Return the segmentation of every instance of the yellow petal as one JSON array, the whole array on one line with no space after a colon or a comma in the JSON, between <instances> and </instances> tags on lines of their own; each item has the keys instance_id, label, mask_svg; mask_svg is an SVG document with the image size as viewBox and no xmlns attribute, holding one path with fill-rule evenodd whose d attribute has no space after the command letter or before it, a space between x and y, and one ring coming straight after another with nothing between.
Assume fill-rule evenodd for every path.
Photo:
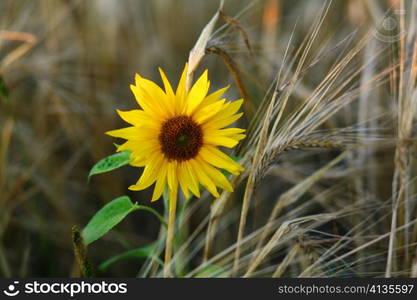
<instances>
[{"instance_id":1,"label":"yellow petal","mask_svg":"<svg viewBox=\"0 0 417 300\"><path fill-rule=\"evenodd\" d=\"M188 68L188 63L186 63L182 73L177 87L176 93L177 97L178 95L184 93L185 95L186 76Z\"/></svg>"},{"instance_id":2,"label":"yellow petal","mask_svg":"<svg viewBox=\"0 0 417 300\"><path fill-rule=\"evenodd\" d=\"M143 91L143 89L136 85L130 85L131 90L133 93L137 102L142 109L148 113L155 116L162 117L163 117L163 115L160 109L160 108L155 105L152 104L152 99L147 98L147 93Z\"/></svg>"},{"instance_id":3,"label":"yellow petal","mask_svg":"<svg viewBox=\"0 0 417 300\"><path fill-rule=\"evenodd\" d=\"M232 102L228 102L226 107L225 108L219 116L220 117L226 116L224 117L230 116L234 114L239 110L243 103L243 99L239 99Z\"/></svg>"},{"instance_id":4,"label":"yellow petal","mask_svg":"<svg viewBox=\"0 0 417 300\"><path fill-rule=\"evenodd\" d=\"M177 162L175 161L170 161L172 162L168 162L167 169L167 177L169 188L173 189L174 187L177 183Z\"/></svg>"},{"instance_id":5,"label":"yellow petal","mask_svg":"<svg viewBox=\"0 0 417 300\"><path fill-rule=\"evenodd\" d=\"M222 152L218 149L214 147L205 146L201 148L200 152L200 156L207 162L213 165L213 166L227 170L230 173L237 175L243 170L243 167L229 157L229 156Z\"/></svg>"},{"instance_id":6,"label":"yellow petal","mask_svg":"<svg viewBox=\"0 0 417 300\"><path fill-rule=\"evenodd\" d=\"M185 168L184 176L188 176L185 178L187 178L186 181L188 182L188 186L191 191L195 196L199 198L200 196L200 192L199 188L198 179L197 175L196 175L188 161L186 161L183 163Z\"/></svg>"},{"instance_id":7,"label":"yellow petal","mask_svg":"<svg viewBox=\"0 0 417 300\"><path fill-rule=\"evenodd\" d=\"M236 135L232 135L229 137L235 140L239 141L245 138L247 136L244 134L234 134Z\"/></svg>"},{"instance_id":8,"label":"yellow petal","mask_svg":"<svg viewBox=\"0 0 417 300\"><path fill-rule=\"evenodd\" d=\"M238 140L236 140L232 138L223 136L209 135L205 135L204 138L204 143L208 145L217 146L223 146L228 148L232 148L236 146L238 144Z\"/></svg>"},{"instance_id":9,"label":"yellow petal","mask_svg":"<svg viewBox=\"0 0 417 300\"><path fill-rule=\"evenodd\" d=\"M176 201L177 197L178 189L178 179L176 175L177 169L177 162L168 162L167 165L167 177L169 193L169 199L172 204L172 201Z\"/></svg>"},{"instance_id":10,"label":"yellow petal","mask_svg":"<svg viewBox=\"0 0 417 300\"><path fill-rule=\"evenodd\" d=\"M244 113L241 113L220 119L216 117L211 119L207 121L203 124L203 128L218 129L224 128L224 127L228 126L233 123L240 118L243 114Z\"/></svg>"},{"instance_id":11,"label":"yellow petal","mask_svg":"<svg viewBox=\"0 0 417 300\"><path fill-rule=\"evenodd\" d=\"M220 111L221 111L224 105L224 100L220 100L222 101L217 101L212 104L203 107L196 110L193 116L194 119L200 124L202 124Z\"/></svg>"},{"instance_id":12,"label":"yellow petal","mask_svg":"<svg viewBox=\"0 0 417 300\"><path fill-rule=\"evenodd\" d=\"M161 196L163 192L166 185L167 178L166 177L167 169L167 165L165 162L161 168L161 169L157 177L155 186L151 202L158 200Z\"/></svg>"},{"instance_id":13,"label":"yellow petal","mask_svg":"<svg viewBox=\"0 0 417 300\"><path fill-rule=\"evenodd\" d=\"M107 131L106 134L111 136L116 137L127 139L131 139L137 137L139 134L139 129L136 127L126 127L128 128L124 128L115 130Z\"/></svg>"},{"instance_id":14,"label":"yellow petal","mask_svg":"<svg viewBox=\"0 0 417 300\"><path fill-rule=\"evenodd\" d=\"M221 128L226 126L232 123L239 118L242 114L234 115L239 109L243 103L243 99L241 99L234 101L225 103L223 108L219 111L219 113L215 115L211 118L207 120L207 123L219 122L227 124L227 125L221 124L222 127L218 127L216 128ZM232 119L232 122L228 121L228 120ZM227 122L224 122L224 120L227 120ZM235 117L238 116L239 115L239 117Z\"/></svg>"},{"instance_id":15,"label":"yellow petal","mask_svg":"<svg viewBox=\"0 0 417 300\"><path fill-rule=\"evenodd\" d=\"M154 153L160 149L160 145L157 140L148 140L146 143L140 142L133 140L128 140L117 148L118 152L126 150L129 151L134 151L140 153L144 156L148 156L149 158L149 155Z\"/></svg>"},{"instance_id":16,"label":"yellow petal","mask_svg":"<svg viewBox=\"0 0 417 300\"><path fill-rule=\"evenodd\" d=\"M201 166L201 167L216 185L225 190L231 192L233 192L233 188L228 180L225 175L220 172L220 171L210 165L201 159L198 159L198 161Z\"/></svg>"},{"instance_id":17,"label":"yellow petal","mask_svg":"<svg viewBox=\"0 0 417 300\"><path fill-rule=\"evenodd\" d=\"M174 186L168 190L169 195L169 199L170 203L169 206L170 208L174 206L171 205L177 201L178 189L178 183L176 182Z\"/></svg>"},{"instance_id":18,"label":"yellow petal","mask_svg":"<svg viewBox=\"0 0 417 300\"><path fill-rule=\"evenodd\" d=\"M162 80L164 85L164 87L166 94L171 96L175 94L174 93L171 85L164 72L161 68L158 68Z\"/></svg>"},{"instance_id":19,"label":"yellow petal","mask_svg":"<svg viewBox=\"0 0 417 300\"><path fill-rule=\"evenodd\" d=\"M246 131L245 129L237 128L227 128L225 129L209 129L204 131L204 134L210 135L223 136L231 136L242 133Z\"/></svg>"},{"instance_id":20,"label":"yellow petal","mask_svg":"<svg viewBox=\"0 0 417 300\"><path fill-rule=\"evenodd\" d=\"M135 167L143 167L147 165L148 159L147 159L143 157L135 157L132 153L131 156L134 159L128 164Z\"/></svg>"},{"instance_id":21,"label":"yellow petal","mask_svg":"<svg viewBox=\"0 0 417 300\"><path fill-rule=\"evenodd\" d=\"M153 118L143 110L137 110L123 111L117 110L117 112L122 119L128 123L132 124L137 126L144 125L155 128L159 128L160 126L160 122L155 118Z\"/></svg>"},{"instance_id":22,"label":"yellow petal","mask_svg":"<svg viewBox=\"0 0 417 300\"><path fill-rule=\"evenodd\" d=\"M166 95L166 103L167 107L170 112L171 116L177 114L177 100L171 85L164 72L160 67L159 69L160 75L163 82Z\"/></svg>"},{"instance_id":23,"label":"yellow petal","mask_svg":"<svg viewBox=\"0 0 417 300\"><path fill-rule=\"evenodd\" d=\"M215 145L221 145L221 143L227 147L228 147L225 143L230 144L230 146L234 143L230 140L232 140L236 143L244 138L245 138L245 134L241 133L246 131L244 129L236 128L227 128L225 129L204 129L204 139L205 143ZM226 139L222 138L227 138L227 141Z\"/></svg>"},{"instance_id":24,"label":"yellow petal","mask_svg":"<svg viewBox=\"0 0 417 300\"><path fill-rule=\"evenodd\" d=\"M129 187L130 190L142 190L148 187L154 183L161 169L164 159L165 158L158 153L153 155L149 162L145 167L143 172L140 178L136 184Z\"/></svg>"},{"instance_id":25,"label":"yellow petal","mask_svg":"<svg viewBox=\"0 0 417 300\"><path fill-rule=\"evenodd\" d=\"M178 114L183 112L183 108L185 104L186 94L187 96L186 87L186 76L188 68L188 64L186 63L183 71L178 84L176 91L176 98L175 96L176 102L176 113Z\"/></svg>"},{"instance_id":26,"label":"yellow petal","mask_svg":"<svg viewBox=\"0 0 417 300\"><path fill-rule=\"evenodd\" d=\"M177 173L179 183L184 194L184 195L187 199L190 198L190 195L188 191L189 187L188 188L189 184L187 171L185 168L185 164L183 163L179 163L178 166L178 175Z\"/></svg>"},{"instance_id":27,"label":"yellow petal","mask_svg":"<svg viewBox=\"0 0 417 300\"><path fill-rule=\"evenodd\" d=\"M210 94L204 99L202 104L204 105L208 105L212 104L220 99L221 96L228 90L230 86L227 86L214 92Z\"/></svg>"},{"instance_id":28,"label":"yellow petal","mask_svg":"<svg viewBox=\"0 0 417 300\"><path fill-rule=\"evenodd\" d=\"M135 127L130 127L114 130L112 130L105 133L111 136L121 138L138 142L146 142L156 140L158 140L159 130L156 130L148 128L146 129L134 126Z\"/></svg>"},{"instance_id":29,"label":"yellow petal","mask_svg":"<svg viewBox=\"0 0 417 300\"><path fill-rule=\"evenodd\" d=\"M213 196L217 198L220 196L217 190L216 186L210 178L205 173L200 167L200 165L195 161L197 160L190 160L189 162L194 171L197 176L199 181Z\"/></svg>"},{"instance_id":30,"label":"yellow petal","mask_svg":"<svg viewBox=\"0 0 417 300\"><path fill-rule=\"evenodd\" d=\"M206 69L196 82L192 87L187 97L186 104L186 113L187 115L191 115L204 99L206 97L209 87L210 84L208 80L208 72Z\"/></svg>"},{"instance_id":31,"label":"yellow petal","mask_svg":"<svg viewBox=\"0 0 417 300\"><path fill-rule=\"evenodd\" d=\"M136 85L142 92L145 97L145 99L149 99L149 105L157 107L156 109L159 110L161 116L165 117L172 117L174 113L173 110L173 103L171 102L172 96L168 96L159 86L152 81L144 78L140 78Z\"/></svg>"}]
</instances>

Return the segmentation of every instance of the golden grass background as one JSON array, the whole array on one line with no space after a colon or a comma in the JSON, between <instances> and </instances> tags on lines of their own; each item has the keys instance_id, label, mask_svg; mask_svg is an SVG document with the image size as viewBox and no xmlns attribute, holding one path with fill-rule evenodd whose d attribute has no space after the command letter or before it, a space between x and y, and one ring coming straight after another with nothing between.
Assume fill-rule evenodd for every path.
<instances>
[{"instance_id":1,"label":"golden grass background","mask_svg":"<svg viewBox=\"0 0 417 300\"><path fill-rule=\"evenodd\" d=\"M178 276L194 276L208 264L221 268L221 276L293 277L302 276L350 277L355 276L417 276L415 178L416 48L417 5L411 1L346 0L342 1L272 0L247 1L227 0L214 32L210 37L202 63L196 73L208 68L213 90L230 83L229 98L245 97L244 120L238 125L248 128L248 136L234 155L241 157L246 170L242 176L232 179L237 190L214 201L206 193L202 199L192 199L179 228L184 237L174 259ZM138 176L138 169L127 167L95 177L87 184L87 175L94 163L114 152L113 140L103 132L123 126L114 109L132 109L136 105L129 88L136 72L160 83L157 67L163 67L171 81L175 82L202 30L220 5L217 1L179 0L93 0L89 1L51 0L1 0L0 5L0 72L2 88L0 98L0 276L78 276L71 241L71 226L76 225L82 228L100 207L125 193L140 204L149 205L163 212L163 201L149 204L150 191L132 193L126 189ZM158 220L144 212L137 212L127 218L110 233L89 248L90 260L94 266L122 252L149 244L161 235ZM99 276L161 276L153 260L131 259L116 263ZM395 27L387 27L387 16Z\"/></svg>"}]
</instances>

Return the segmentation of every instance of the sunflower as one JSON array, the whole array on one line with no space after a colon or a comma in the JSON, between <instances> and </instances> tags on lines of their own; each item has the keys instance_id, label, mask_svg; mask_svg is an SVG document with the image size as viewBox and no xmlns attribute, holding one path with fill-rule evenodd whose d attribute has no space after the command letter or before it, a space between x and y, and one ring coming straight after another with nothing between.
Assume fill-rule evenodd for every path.
<instances>
[{"instance_id":1,"label":"sunflower","mask_svg":"<svg viewBox=\"0 0 417 300\"><path fill-rule=\"evenodd\" d=\"M132 126L107 132L110 136L126 139L125 143L118 147L117 151L127 150L131 152L131 165L135 167L144 167L143 173L135 184L128 189L136 191L145 189L155 183L152 201L158 200L167 185L171 194L176 196L179 185L186 198L190 197L191 193L200 198L199 184L203 185L215 198L219 197L218 188L233 192L233 188L227 178L219 169L223 169L232 174L239 174L244 168L217 147L231 148L237 145L239 141L244 138L244 129L236 128L224 128L240 118L243 113L237 113L242 104L242 99L232 102L227 102L222 96L228 87L223 88L208 95L210 83L206 69L187 93L186 82L187 64L184 69L175 93L163 71L159 69L164 86L164 91L155 83L136 74L135 79L135 84L130 86L140 108L128 111L117 111L121 118Z\"/></svg>"}]
</instances>

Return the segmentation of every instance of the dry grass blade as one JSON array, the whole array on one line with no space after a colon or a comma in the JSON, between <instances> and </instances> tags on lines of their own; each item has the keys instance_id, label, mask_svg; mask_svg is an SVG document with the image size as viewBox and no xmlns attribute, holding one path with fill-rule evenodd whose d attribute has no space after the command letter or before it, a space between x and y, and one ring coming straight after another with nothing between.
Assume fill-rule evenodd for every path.
<instances>
[{"instance_id":1,"label":"dry grass blade","mask_svg":"<svg viewBox=\"0 0 417 300\"><path fill-rule=\"evenodd\" d=\"M415 91L416 87L415 76L415 69L417 65L417 51L415 29L410 28L410 39L408 42L405 34L402 34L398 42L399 48L399 60L398 101L398 141L395 153L395 170L392 184L393 194L391 232L389 242L386 271L385 276L390 278L392 272L395 271L399 264L406 266L410 266L410 249L409 245L410 241L410 234L406 228L403 232L396 236L396 230L397 226L407 224L411 221L410 193L409 184L411 173L411 160L410 145L405 141L411 138L413 134L412 130L414 117L417 110L417 102L415 99ZM394 250L398 242L405 245L404 250L404 260L401 262L394 262ZM401 14L399 18L400 32L405 31L405 15ZM417 17L417 5L413 1L412 8L412 18L414 22ZM403 12L405 8L404 0L400 1L400 8Z\"/></svg>"},{"instance_id":2,"label":"dry grass blade","mask_svg":"<svg viewBox=\"0 0 417 300\"><path fill-rule=\"evenodd\" d=\"M336 218L340 214L346 213L344 212L340 212L333 214L325 214L313 215L294 219L286 221L281 225L268 242L259 252L254 260L250 263L246 273L245 273L244 277L250 277L255 270L263 261L266 257L272 250L278 242L287 232L304 223L312 221L323 222Z\"/></svg>"},{"instance_id":3,"label":"dry grass blade","mask_svg":"<svg viewBox=\"0 0 417 300\"><path fill-rule=\"evenodd\" d=\"M363 244L352 250L327 262L327 264L333 264L342 260L374 244L382 240L390 237L391 233L392 232L388 232L388 233L382 235L364 244ZM396 228L396 232L399 232L405 228L408 228L413 225L417 222L417 219L412 222ZM300 276L301 277L308 277L312 275L308 272L312 269L309 268L304 271Z\"/></svg>"},{"instance_id":4,"label":"dry grass blade","mask_svg":"<svg viewBox=\"0 0 417 300\"><path fill-rule=\"evenodd\" d=\"M220 198L212 204L212 206L210 210L210 218L209 223L207 228L206 239L203 256L203 262L207 262L215 235L215 233L219 219L221 215L227 202L227 201L231 194L230 192L223 192Z\"/></svg>"},{"instance_id":5,"label":"dry grass blade","mask_svg":"<svg viewBox=\"0 0 417 300\"><path fill-rule=\"evenodd\" d=\"M300 246L298 245L294 245L296 246L293 246L285 257L282 261L278 266L272 276L274 278L278 278L282 276L285 271L285 270L293 261L299 253L300 251Z\"/></svg>"},{"instance_id":6,"label":"dry grass blade","mask_svg":"<svg viewBox=\"0 0 417 300\"><path fill-rule=\"evenodd\" d=\"M215 54L222 58L223 61L227 67L233 78L239 90L241 97L245 100L243 105L245 106L245 111L250 117L253 113L254 109L252 102L250 100L249 95L241 77L239 70L236 64L230 56L225 51L220 48L216 46L210 46L206 51L206 53L211 54Z\"/></svg>"},{"instance_id":7,"label":"dry grass blade","mask_svg":"<svg viewBox=\"0 0 417 300\"><path fill-rule=\"evenodd\" d=\"M207 45L221 12L222 7L223 9L224 0L221 0L218 10L209 22L204 28L201 33L196 43L189 53L188 68L186 78L186 89L189 90L191 86L193 78L194 73L200 63L206 52Z\"/></svg>"},{"instance_id":8,"label":"dry grass blade","mask_svg":"<svg viewBox=\"0 0 417 300\"><path fill-rule=\"evenodd\" d=\"M278 198L269 218L267 222L264 230L258 241L257 246L255 251L258 251L264 243L265 239L270 233L273 226L274 221L281 212L285 207L294 203L312 187L316 183L325 176L328 171L345 158L348 154L348 152L344 152L326 165L297 184Z\"/></svg>"},{"instance_id":9,"label":"dry grass blade","mask_svg":"<svg viewBox=\"0 0 417 300\"><path fill-rule=\"evenodd\" d=\"M9 40L20 41L24 43L9 53L1 60L0 67L0 74L3 74L5 71L11 64L19 59L27 53L31 49L35 46L37 42L37 38L33 35L28 33L11 31L6 31L2 30L4 31L0 31L0 39Z\"/></svg>"},{"instance_id":10,"label":"dry grass blade","mask_svg":"<svg viewBox=\"0 0 417 300\"><path fill-rule=\"evenodd\" d=\"M86 264L86 251L79 245L75 258L69 231L73 225L83 226L97 210L112 199L128 193L132 200L164 212L163 201L149 202L154 186L140 192L128 192L127 188L137 179L138 169L128 167L98 176L87 185L86 176L95 162L115 151L112 141L102 133L125 125L114 114L115 109L127 110L138 109L128 88L136 72L163 87L155 67L160 66L171 81L178 77L184 60L188 60L187 87L193 83L193 77L203 65L210 73L210 94L223 86L231 85L224 95L225 101L243 97L243 117L230 127L246 128L246 137L233 149L221 149L245 168L239 175L224 173L234 191L222 191L218 200L200 186L201 199L179 197L171 260L165 259L173 277L218 277L417 277L417 271L417 85L417 1L394 0L380 1L321 1L239 0L219 1L100 1L28 1L0 0L0 272L1 276L55 277L80 276L76 257L83 269ZM154 217L139 212L129 217L88 249L88 257L94 266L133 249L152 249L152 255L117 262L106 269L96 270L99 277L164 277L164 255L167 232Z\"/></svg>"},{"instance_id":11,"label":"dry grass blade","mask_svg":"<svg viewBox=\"0 0 417 300\"><path fill-rule=\"evenodd\" d=\"M238 21L228 16L222 11L220 9L220 15L223 20L228 23L235 27L240 31L243 38L246 46L250 53L253 54L252 52L252 48L250 42L249 37L247 33L244 29L239 23Z\"/></svg>"},{"instance_id":12,"label":"dry grass blade","mask_svg":"<svg viewBox=\"0 0 417 300\"><path fill-rule=\"evenodd\" d=\"M258 172L259 164L261 161L264 154L265 148L267 144L269 123L270 121L275 101L278 95L278 92L274 92L272 99L267 110L260 134L259 139L253 159L250 172L248 178L243 199L242 208L239 225L237 241L238 245L236 249L235 254L233 273L236 274L239 265L240 251L240 244L242 240L244 234L246 222L247 214L249 209L250 201L254 188L255 182L255 178Z\"/></svg>"}]
</instances>

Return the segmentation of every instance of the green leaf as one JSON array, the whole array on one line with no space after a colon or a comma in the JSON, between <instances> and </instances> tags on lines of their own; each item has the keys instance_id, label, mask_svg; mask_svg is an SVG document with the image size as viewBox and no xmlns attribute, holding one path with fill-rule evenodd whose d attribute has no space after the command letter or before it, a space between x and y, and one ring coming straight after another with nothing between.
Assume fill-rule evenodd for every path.
<instances>
[{"instance_id":1,"label":"green leaf","mask_svg":"<svg viewBox=\"0 0 417 300\"><path fill-rule=\"evenodd\" d=\"M104 272L113 264L119 261L127 259L145 259L150 258L156 261L162 266L163 266L163 264L162 260L158 257L154 255L157 245L157 243L153 243L147 246L131 250L115 256L107 260L100 264L99 269L100 271Z\"/></svg>"},{"instance_id":2,"label":"green leaf","mask_svg":"<svg viewBox=\"0 0 417 300\"><path fill-rule=\"evenodd\" d=\"M122 151L117 153L116 153L105 158L101 160L97 163L94 166L91 170L88 176L89 178L93 175L108 172L110 171L129 164L131 161L130 154L132 153L129 151Z\"/></svg>"},{"instance_id":3,"label":"green leaf","mask_svg":"<svg viewBox=\"0 0 417 300\"><path fill-rule=\"evenodd\" d=\"M137 209L136 205L131 202L130 198L126 196L121 197L117 198L107 204L96 213L87 225L82 232L82 236L86 245L87 245L95 241L107 233L111 229L120 222L131 212Z\"/></svg>"},{"instance_id":4,"label":"green leaf","mask_svg":"<svg viewBox=\"0 0 417 300\"><path fill-rule=\"evenodd\" d=\"M216 265L208 265L205 267L197 273L196 273L194 277L199 278L206 278L225 277L226 275L226 273L224 269Z\"/></svg>"},{"instance_id":5,"label":"green leaf","mask_svg":"<svg viewBox=\"0 0 417 300\"><path fill-rule=\"evenodd\" d=\"M95 241L100 238L104 235L115 226L119 223L130 213L134 211L140 210L144 210L150 212L156 216L162 224L166 227L167 225L165 219L154 209L150 207L141 205L137 205L136 203L132 203L128 196L123 196L113 200L100 209L93 217L84 229L82 235L85 244L87 245Z\"/></svg>"},{"instance_id":6,"label":"green leaf","mask_svg":"<svg viewBox=\"0 0 417 300\"><path fill-rule=\"evenodd\" d=\"M5 83L2 77L0 75L0 95L1 95L7 99L9 98L9 93Z\"/></svg>"}]
</instances>

